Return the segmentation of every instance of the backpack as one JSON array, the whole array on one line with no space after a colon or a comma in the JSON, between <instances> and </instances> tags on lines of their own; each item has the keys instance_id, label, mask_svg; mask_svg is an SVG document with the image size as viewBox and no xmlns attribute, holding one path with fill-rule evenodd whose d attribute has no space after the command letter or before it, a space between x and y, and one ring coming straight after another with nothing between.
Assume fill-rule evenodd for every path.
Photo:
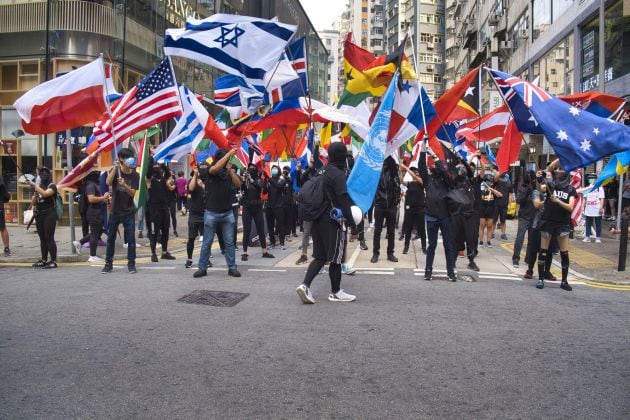
<instances>
[{"instance_id":1,"label":"backpack","mask_svg":"<svg viewBox=\"0 0 630 420\"><path fill-rule=\"evenodd\" d=\"M319 218L329 206L329 202L325 200L324 183L324 176L325 170L323 170L303 184L298 195L298 200L301 219L305 221L313 221Z\"/></svg>"},{"instance_id":2,"label":"backpack","mask_svg":"<svg viewBox=\"0 0 630 420\"><path fill-rule=\"evenodd\" d=\"M55 196L55 208L56 212L57 220L61 219L61 218L63 214L63 203L61 195L58 192Z\"/></svg>"}]
</instances>

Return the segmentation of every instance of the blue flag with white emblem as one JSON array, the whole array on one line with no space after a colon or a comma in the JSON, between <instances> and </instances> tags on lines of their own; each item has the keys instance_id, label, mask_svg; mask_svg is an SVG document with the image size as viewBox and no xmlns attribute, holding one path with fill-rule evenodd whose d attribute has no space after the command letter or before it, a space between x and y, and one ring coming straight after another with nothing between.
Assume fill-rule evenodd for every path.
<instances>
[{"instance_id":1,"label":"blue flag with white emblem","mask_svg":"<svg viewBox=\"0 0 630 420\"><path fill-rule=\"evenodd\" d=\"M394 76L386 92L382 98L381 104L371 126L362 148L358 155L347 182L347 188L350 196L356 205L366 214L372 204L377 188L387 147L389 129L398 77L398 71Z\"/></svg>"},{"instance_id":2,"label":"blue flag with white emblem","mask_svg":"<svg viewBox=\"0 0 630 420\"><path fill-rule=\"evenodd\" d=\"M525 105L535 119L560 160L563 168L567 171L586 166L603 158L608 155L630 149L630 128L614 121L599 117L589 112L583 111L559 99L533 84L505 73L494 70L489 70L497 85L506 99L511 98L518 98L518 102ZM507 101L511 109L510 101Z\"/></svg>"},{"instance_id":3,"label":"blue flag with white emblem","mask_svg":"<svg viewBox=\"0 0 630 420\"><path fill-rule=\"evenodd\" d=\"M264 75L277 64L287 44L295 33L297 27L272 20L243 16L223 14L216 14L202 20L188 17L185 28L177 29L167 29L164 41L164 54L184 57L205 63L231 74L243 77L252 86L264 85Z\"/></svg>"}]
</instances>

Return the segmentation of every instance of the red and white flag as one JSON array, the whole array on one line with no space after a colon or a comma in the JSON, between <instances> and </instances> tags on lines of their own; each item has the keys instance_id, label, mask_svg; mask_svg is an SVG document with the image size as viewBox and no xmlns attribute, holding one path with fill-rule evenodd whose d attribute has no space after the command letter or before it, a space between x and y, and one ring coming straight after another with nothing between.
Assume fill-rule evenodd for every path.
<instances>
[{"instance_id":1,"label":"red and white flag","mask_svg":"<svg viewBox=\"0 0 630 420\"><path fill-rule=\"evenodd\" d=\"M47 134L82 126L94 122L106 111L105 91L105 77L103 59L99 58L88 64L52 80L43 83L30 90L23 95L13 104L21 119L24 130L31 134Z\"/></svg>"},{"instance_id":2,"label":"red and white flag","mask_svg":"<svg viewBox=\"0 0 630 420\"><path fill-rule=\"evenodd\" d=\"M474 141L480 141L485 142L497 138L503 137L507 125L511 117L511 115L506 105L504 105L480 118L474 120L457 129L456 138L464 137L469 140Z\"/></svg>"},{"instance_id":3,"label":"red and white flag","mask_svg":"<svg viewBox=\"0 0 630 420\"><path fill-rule=\"evenodd\" d=\"M575 205L573 210L571 216L572 223L574 227L578 225L580 218L582 214L583 194L578 194L577 198L575 201ZM582 169L578 169L570 172L571 178L570 185L577 189L582 188Z\"/></svg>"},{"instance_id":4,"label":"red and white flag","mask_svg":"<svg viewBox=\"0 0 630 420\"><path fill-rule=\"evenodd\" d=\"M180 103L178 89L168 56L157 67L113 105L111 110L112 115L105 114L95 123L93 133L101 151L108 151L132 135L162 121L182 115L182 107Z\"/></svg>"}]
</instances>

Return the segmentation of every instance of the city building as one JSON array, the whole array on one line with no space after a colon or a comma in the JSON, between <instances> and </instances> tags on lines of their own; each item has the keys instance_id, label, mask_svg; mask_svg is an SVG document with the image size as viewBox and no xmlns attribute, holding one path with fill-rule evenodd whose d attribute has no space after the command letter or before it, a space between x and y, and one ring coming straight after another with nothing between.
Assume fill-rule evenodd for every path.
<instances>
[{"instance_id":1,"label":"city building","mask_svg":"<svg viewBox=\"0 0 630 420\"><path fill-rule=\"evenodd\" d=\"M298 25L297 37L306 36L308 44L308 69L311 95L316 99L327 100L327 83L328 53L321 41L298 0L202 0L198 1L142 0L109 0L87 1L67 0L47 1L19 0L0 0L0 137L8 146L11 156L0 147L0 171L7 182L13 198L5 208L8 222L22 222L22 213L29 206L31 190L16 182L19 175L14 158L25 173L34 173L36 167L42 164L52 168L54 181L60 180L67 171L65 133L54 133L44 136L14 136L21 127L20 120L12 105L15 100L31 88L62 73L91 61L102 53L106 61L113 63L113 78L119 92L127 92L163 59L163 38L166 28L183 27L187 15L203 18L219 12L271 18L277 16L280 21ZM186 84L196 93L212 98L214 81L222 74L209 66L174 56L173 63L178 82ZM91 132L91 127L79 127L71 132L72 149L71 159L76 165L83 157L82 149ZM164 123L163 134L155 138L156 143L167 134L169 124Z\"/></svg>"},{"instance_id":2,"label":"city building","mask_svg":"<svg viewBox=\"0 0 630 420\"><path fill-rule=\"evenodd\" d=\"M340 41L339 32L336 30L326 30L317 32L329 54L327 62L328 66L327 77L327 93L324 101L329 104L333 104L340 93L340 86L343 86L343 81L340 82L340 76L342 75L340 71L340 53L342 46Z\"/></svg>"}]
</instances>

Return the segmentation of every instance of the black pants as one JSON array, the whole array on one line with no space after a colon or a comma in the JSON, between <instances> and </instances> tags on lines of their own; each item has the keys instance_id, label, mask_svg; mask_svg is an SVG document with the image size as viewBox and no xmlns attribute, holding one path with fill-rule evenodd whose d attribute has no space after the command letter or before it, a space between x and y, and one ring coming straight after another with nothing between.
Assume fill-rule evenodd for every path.
<instances>
[{"instance_id":1,"label":"black pants","mask_svg":"<svg viewBox=\"0 0 630 420\"><path fill-rule=\"evenodd\" d=\"M452 223L450 217L449 216L433 221L427 221L428 248L425 263L425 270L433 270L433 263L437 246L438 236L440 230L442 234L442 238L445 254L447 269L447 273L450 275L455 273L455 266L456 252L454 248L452 233Z\"/></svg>"},{"instance_id":2,"label":"black pants","mask_svg":"<svg viewBox=\"0 0 630 420\"><path fill-rule=\"evenodd\" d=\"M163 253L167 252L168 246L169 230L170 226L169 209L151 209L152 234L150 238L150 245L152 254L156 254L156 244L159 237L162 247L162 251Z\"/></svg>"},{"instance_id":3,"label":"black pants","mask_svg":"<svg viewBox=\"0 0 630 420\"><path fill-rule=\"evenodd\" d=\"M303 283L309 287L314 279L326 263L330 261L329 268L329 274L332 293L336 293L340 290L341 278L341 264L343 261L347 242L346 232L339 223L331 221L326 215L314 221L312 227L313 249L313 259L309 265Z\"/></svg>"},{"instance_id":4,"label":"black pants","mask_svg":"<svg viewBox=\"0 0 630 420\"><path fill-rule=\"evenodd\" d=\"M79 241L82 245L89 242L90 246L90 256L96 256L96 253L99 240L103 231L103 222L102 218L100 214L100 209L95 209L94 214L88 214L85 216L85 220L88 225L88 233L84 233L83 238Z\"/></svg>"},{"instance_id":5,"label":"black pants","mask_svg":"<svg viewBox=\"0 0 630 420\"><path fill-rule=\"evenodd\" d=\"M261 248L266 249L266 239L264 233L264 226L262 208L258 207L251 208L247 207L243 207L242 219L243 225L243 238L242 242L243 252L246 253L249 245L252 221L253 220L255 224L257 232L259 233Z\"/></svg>"},{"instance_id":6,"label":"black pants","mask_svg":"<svg viewBox=\"0 0 630 420\"><path fill-rule=\"evenodd\" d=\"M391 255L394 253L395 237L395 221L397 213L397 207L388 208L374 207L374 222L373 253L374 254L378 255L380 250L380 238L384 221L387 225L387 255Z\"/></svg>"},{"instance_id":7,"label":"black pants","mask_svg":"<svg viewBox=\"0 0 630 420\"><path fill-rule=\"evenodd\" d=\"M479 225L479 217L475 215L467 215L459 214L451 217L453 226L454 248L455 253L466 249L466 254L470 261L474 260L477 253Z\"/></svg>"},{"instance_id":8,"label":"black pants","mask_svg":"<svg viewBox=\"0 0 630 420\"><path fill-rule=\"evenodd\" d=\"M172 221L173 230L176 232L177 230L177 217L176 219L177 211L177 201L174 200L169 202L169 207L170 217ZM167 229L167 235L168 233L168 227Z\"/></svg>"},{"instance_id":9,"label":"black pants","mask_svg":"<svg viewBox=\"0 0 630 420\"><path fill-rule=\"evenodd\" d=\"M82 232L82 237L84 237L88 236L90 231L89 228L89 222L87 218L87 214L85 213L81 214L80 213L81 219L82 226L81 224Z\"/></svg>"},{"instance_id":10,"label":"black pants","mask_svg":"<svg viewBox=\"0 0 630 420\"><path fill-rule=\"evenodd\" d=\"M285 204L284 207L285 232L285 236L289 236L293 233L296 233L296 220L297 222L295 206L294 204Z\"/></svg>"},{"instance_id":11,"label":"black pants","mask_svg":"<svg viewBox=\"0 0 630 420\"><path fill-rule=\"evenodd\" d=\"M279 237L280 245L283 246L285 242L285 232L284 207L277 207L275 208L267 208L266 210L267 224L269 232L270 244L275 247L276 241L276 233ZM261 236L259 231L259 237Z\"/></svg>"},{"instance_id":12,"label":"black pants","mask_svg":"<svg viewBox=\"0 0 630 420\"><path fill-rule=\"evenodd\" d=\"M42 261L47 261L50 254L50 261L56 261L57 257L57 249L54 235L57 221L55 209L53 208L36 216L36 227L40 242L41 257Z\"/></svg>"},{"instance_id":13,"label":"black pants","mask_svg":"<svg viewBox=\"0 0 630 420\"><path fill-rule=\"evenodd\" d=\"M192 257L194 248L194 242L198 235L203 235L204 229L204 218L203 214L197 215L189 213L188 224L188 229L187 252L187 258L192 261Z\"/></svg>"},{"instance_id":14,"label":"black pants","mask_svg":"<svg viewBox=\"0 0 630 420\"><path fill-rule=\"evenodd\" d=\"M406 209L404 215L403 229L404 237L404 248L407 249L409 248L412 232L415 227L417 232L421 239L422 249L426 250L426 235L424 215L424 209Z\"/></svg>"},{"instance_id":15,"label":"black pants","mask_svg":"<svg viewBox=\"0 0 630 420\"><path fill-rule=\"evenodd\" d=\"M541 237L540 230L536 228L532 228L530 233L528 237L528 241L526 251L525 261L527 264L529 271L533 271L533 268L537 261L538 253L540 249L540 239Z\"/></svg>"}]
</instances>

